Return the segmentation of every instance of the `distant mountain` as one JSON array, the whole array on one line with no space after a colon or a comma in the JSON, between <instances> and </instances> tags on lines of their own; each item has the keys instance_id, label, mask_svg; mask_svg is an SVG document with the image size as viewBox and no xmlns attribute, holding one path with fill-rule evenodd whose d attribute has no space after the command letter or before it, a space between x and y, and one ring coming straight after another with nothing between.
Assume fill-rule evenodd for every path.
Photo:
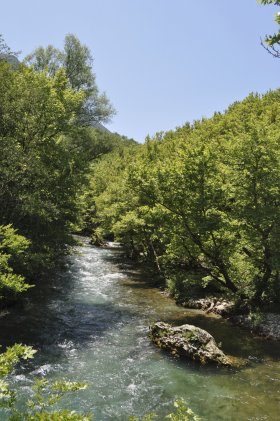
<instances>
[{"instance_id":1,"label":"distant mountain","mask_svg":"<svg viewBox=\"0 0 280 421\"><path fill-rule=\"evenodd\" d=\"M16 56L11 54L8 54L0 53L0 60L4 60L11 64L13 66L17 67L20 63L20 62Z\"/></svg>"},{"instance_id":2,"label":"distant mountain","mask_svg":"<svg viewBox=\"0 0 280 421\"><path fill-rule=\"evenodd\" d=\"M98 122L93 122L91 123L92 127L93 127L103 132L111 133L110 130L109 130L104 126L100 123Z\"/></svg>"}]
</instances>

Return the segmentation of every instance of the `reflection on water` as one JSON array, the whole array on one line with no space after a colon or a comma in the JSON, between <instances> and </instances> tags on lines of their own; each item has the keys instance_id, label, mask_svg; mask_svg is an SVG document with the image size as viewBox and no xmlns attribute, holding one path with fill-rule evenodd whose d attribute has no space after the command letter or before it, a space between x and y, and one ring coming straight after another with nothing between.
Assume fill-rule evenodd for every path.
<instances>
[{"instance_id":1,"label":"reflection on water","mask_svg":"<svg viewBox=\"0 0 280 421\"><path fill-rule=\"evenodd\" d=\"M136 270L128 264L118 265L120 253L119 249L98 249L85 244L77 249L77 254L68 259L66 269L45 287L33 292L33 296L23 309L14 310L11 314L0 319L0 342L7 345L16 342L30 344L40 351L32 362L20 368L13 378L15 386L22 387L22 394L28 395L33 376L46 376L52 379L63 378L87 381L91 387L63 403L70 408L93 412L96 420L126 420L129 414L142 415L150 411L156 411L162 416L172 409L172 402L177 397L183 397L202 418L209 421L280 420L280 348L279 344L258 339L218 318L206 316L197 310L187 310L176 306L173 301L148 284L146 274ZM250 364L245 369L238 371L196 366L173 359L153 347L147 337L149 323L160 319L173 323L193 323L211 332L225 351L233 355L249 358Z\"/></svg>"}]
</instances>

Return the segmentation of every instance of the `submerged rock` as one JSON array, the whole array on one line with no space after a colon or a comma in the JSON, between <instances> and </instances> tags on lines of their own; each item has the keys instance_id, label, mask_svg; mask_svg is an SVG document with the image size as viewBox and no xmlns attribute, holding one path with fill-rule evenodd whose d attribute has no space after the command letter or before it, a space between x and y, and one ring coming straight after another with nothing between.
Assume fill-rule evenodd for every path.
<instances>
[{"instance_id":1,"label":"submerged rock","mask_svg":"<svg viewBox=\"0 0 280 421\"><path fill-rule=\"evenodd\" d=\"M203 364L208 363L214 363L221 366L236 366L236 364L231 357L226 356L218 347L213 337L206 331L193 325L185 324L180 326L174 327L166 323L158 322L151 327L151 338L155 345L168 351L175 355L198 362Z\"/></svg>"}]
</instances>

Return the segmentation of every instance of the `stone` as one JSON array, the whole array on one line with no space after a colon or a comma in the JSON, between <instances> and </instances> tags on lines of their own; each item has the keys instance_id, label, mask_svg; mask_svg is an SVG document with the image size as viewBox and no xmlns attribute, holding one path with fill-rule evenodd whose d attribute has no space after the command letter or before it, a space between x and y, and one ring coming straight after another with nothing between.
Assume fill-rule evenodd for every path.
<instances>
[{"instance_id":1,"label":"stone","mask_svg":"<svg viewBox=\"0 0 280 421\"><path fill-rule=\"evenodd\" d=\"M170 352L172 354L180 357L184 359L192 360L204 364L209 363L213 363L220 366L236 366L232 358L225 355L221 349L217 345L213 336L206 331L193 325L186 324L179 326L172 327L171 325L162 322L158 322L150 327L150 335L152 340L155 345Z\"/></svg>"}]
</instances>

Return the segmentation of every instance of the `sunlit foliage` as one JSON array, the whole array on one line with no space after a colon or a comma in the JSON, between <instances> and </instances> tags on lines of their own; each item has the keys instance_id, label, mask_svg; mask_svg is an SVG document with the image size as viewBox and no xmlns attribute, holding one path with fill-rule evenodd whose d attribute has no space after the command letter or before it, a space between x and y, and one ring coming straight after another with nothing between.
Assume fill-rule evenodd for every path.
<instances>
[{"instance_id":1,"label":"sunlit foliage","mask_svg":"<svg viewBox=\"0 0 280 421\"><path fill-rule=\"evenodd\" d=\"M279 272L280 258L278 245L280 209L279 197L280 189L279 107L280 92L274 91L263 96L251 95L242 102L233 104L224 114L217 113L212 118L194 122L172 132L157 135L152 139L148 138L143 146L121 154L109 155L94 167L91 183L91 190L95 198L92 203L96 227L106 234L113 232L116 238L124 243L130 254L153 262L169 281L170 288L178 292L199 281L204 287L210 284L218 290L227 291L256 303L270 303L279 301Z\"/></svg>"}]
</instances>

